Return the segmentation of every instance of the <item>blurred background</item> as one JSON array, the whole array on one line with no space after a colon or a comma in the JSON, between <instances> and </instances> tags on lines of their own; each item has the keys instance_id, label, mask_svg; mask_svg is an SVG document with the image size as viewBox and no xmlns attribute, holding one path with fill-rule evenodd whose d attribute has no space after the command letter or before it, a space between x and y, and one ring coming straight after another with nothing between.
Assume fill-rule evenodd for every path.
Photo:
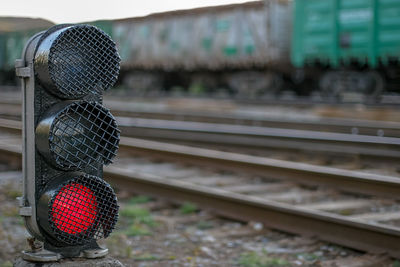
<instances>
[{"instance_id":1,"label":"blurred background","mask_svg":"<svg viewBox=\"0 0 400 267\"><path fill-rule=\"evenodd\" d=\"M58 23L88 23L98 26L111 36L117 44L122 60L122 67L117 88L109 94L140 96L187 96L253 100L270 99L299 100L327 102L392 103L398 101L400 77L398 66L400 39L399 21L400 5L397 1L337 1L271 0L250 2L222 0L218 1L166 1L162 3L150 1L139 4L129 1L118 1L111 6L109 2L89 1L81 2L73 1L61 7L49 1L32 2L28 1L9 2L0 12L0 84L12 86L16 84L14 72L14 60L20 56L24 44L32 34Z\"/></svg>"},{"instance_id":2,"label":"blurred background","mask_svg":"<svg viewBox=\"0 0 400 267\"><path fill-rule=\"evenodd\" d=\"M105 93L104 103L116 117L123 139L115 164L105 168L107 176L116 188L121 207L120 220L113 235L104 242L110 249L111 254L129 266L289 266L400 266L400 262L390 257L397 255L400 233L399 167L400 147L400 0L278 0L244 1L225 0L105 1L101 0L33 1L7 1L0 10L0 198L0 267L12 266L12 261L26 245L27 234L14 199L20 195L21 165L21 93L20 82L15 75L15 60L20 58L24 46L32 35L60 23L84 23L98 26L116 42L121 58L121 70L116 86ZM293 218L270 224L271 213L256 212L253 218L246 213L250 208L239 209L233 204L230 215L212 202L179 199L173 190L161 196L155 184L159 180L182 189L186 183L207 192L217 189L258 205L286 205L294 210ZM306 237L295 226L301 208L318 217L322 211L351 225L363 222L362 229L376 229L389 234L388 238L368 243L359 232L349 236L341 229L327 231L322 227ZM371 255L363 245L380 246L380 242L393 251L388 255ZM155 180L154 184L141 193L140 179ZM113 176L127 178L130 186L121 185ZM309 232L309 223L298 224ZM199 195L197 199L212 199L207 195ZM139 176L134 182L132 174Z\"/></svg>"}]
</instances>

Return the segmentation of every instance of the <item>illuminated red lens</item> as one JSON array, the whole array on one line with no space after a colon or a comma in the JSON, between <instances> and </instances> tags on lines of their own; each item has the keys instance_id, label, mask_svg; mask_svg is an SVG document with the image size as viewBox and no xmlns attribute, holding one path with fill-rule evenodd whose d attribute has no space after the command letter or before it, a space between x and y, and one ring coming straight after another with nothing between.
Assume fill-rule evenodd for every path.
<instances>
[{"instance_id":1,"label":"illuminated red lens","mask_svg":"<svg viewBox=\"0 0 400 267\"><path fill-rule=\"evenodd\" d=\"M89 188L77 183L72 183L63 187L55 197L52 207L52 217L54 225L60 230L69 234L76 234L86 230L94 224L97 212L97 202L94 193Z\"/></svg>"}]
</instances>

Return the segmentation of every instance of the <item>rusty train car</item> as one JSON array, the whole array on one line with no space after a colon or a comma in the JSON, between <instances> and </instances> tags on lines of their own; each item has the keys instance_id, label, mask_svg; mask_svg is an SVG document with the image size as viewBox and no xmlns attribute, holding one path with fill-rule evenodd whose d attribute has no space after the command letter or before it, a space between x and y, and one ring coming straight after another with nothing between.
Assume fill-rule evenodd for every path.
<instances>
[{"instance_id":1,"label":"rusty train car","mask_svg":"<svg viewBox=\"0 0 400 267\"><path fill-rule=\"evenodd\" d=\"M197 95L205 94L243 97L256 99L289 91L301 95L309 95L316 91L321 97L340 98L343 93L353 91L375 101L386 91L400 92L400 0L263 0L229 5L199 8L158 13L146 16L114 20L86 22L101 28L116 41L122 60L119 84L124 93L139 95L161 95L167 92ZM0 28L0 73L13 73L13 56L21 53L21 45L34 29L2 33Z\"/></svg>"},{"instance_id":2,"label":"rusty train car","mask_svg":"<svg viewBox=\"0 0 400 267\"><path fill-rule=\"evenodd\" d=\"M119 83L126 93L137 95L149 95L167 92L180 92L192 94L201 94L205 93L231 95L238 95L244 97L254 97L279 90L287 73L291 72L289 53L290 47L291 5L289 0L271 0L267 1L257 1L228 5L190 9L152 14L148 16L114 20L86 22L102 29L116 41L121 57L121 71ZM24 42L36 31L41 31L40 27L8 32L0 32L0 70L3 75L2 83L13 83L13 66L16 55L20 55Z\"/></svg>"},{"instance_id":3,"label":"rusty train car","mask_svg":"<svg viewBox=\"0 0 400 267\"><path fill-rule=\"evenodd\" d=\"M121 52L125 72L123 72L124 84L137 92L147 92L163 90L170 91L177 87L186 88L193 93L208 91L216 93L227 92L232 95L250 98L258 98L288 90L301 95L308 95L314 92L325 98L340 100L346 93L357 93L369 101L377 102L382 94L389 91L400 93L400 0L266 0L239 4L160 13L144 17L113 21L106 27L117 42Z\"/></svg>"},{"instance_id":4,"label":"rusty train car","mask_svg":"<svg viewBox=\"0 0 400 267\"><path fill-rule=\"evenodd\" d=\"M122 71L121 82L130 90L138 94L186 89L191 93L214 92L222 92L238 95L249 96L263 94L277 89L284 79L282 73L289 73L291 69L289 56L290 44L291 7L290 1L257 1L230 5L183 10L154 14L145 17L131 18L119 20L90 22L109 33L116 42L122 59Z\"/></svg>"}]
</instances>

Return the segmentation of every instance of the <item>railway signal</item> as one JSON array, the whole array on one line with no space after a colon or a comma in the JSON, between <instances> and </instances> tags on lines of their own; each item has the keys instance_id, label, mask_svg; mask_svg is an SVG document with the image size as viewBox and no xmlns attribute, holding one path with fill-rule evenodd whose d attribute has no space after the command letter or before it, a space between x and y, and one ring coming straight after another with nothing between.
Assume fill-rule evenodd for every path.
<instances>
[{"instance_id":1,"label":"railway signal","mask_svg":"<svg viewBox=\"0 0 400 267\"><path fill-rule=\"evenodd\" d=\"M108 249L99 247L96 240L107 237L112 231L118 219L118 205L116 196L110 185L103 180L103 165L111 163L117 152L120 135L116 122L109 110L102 106L102 93L114 85L119 74L120 58L115 44L108 35L98 28L88 25L57 25L32 37L25 46L21 59L16 61L16 74L21 78L23 101L23 195L20 201L20 215L24 217L26 226L33 238L29 240L33 250L23 252L23 258L32 261L53 261L65 257L78 257L95 258L107 255Z\"/></svg>"}]
</instances>

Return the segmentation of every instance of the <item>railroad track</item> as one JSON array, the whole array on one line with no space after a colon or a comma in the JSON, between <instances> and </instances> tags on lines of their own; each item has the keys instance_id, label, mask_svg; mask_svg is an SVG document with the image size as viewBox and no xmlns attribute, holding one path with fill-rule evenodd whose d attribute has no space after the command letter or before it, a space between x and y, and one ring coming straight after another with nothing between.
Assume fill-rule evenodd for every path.
<instances>
[{"instance_id":1,"label":"railroad track","mask_svg":"<svg viewBox=\"0 0 400 267\"><path fill-rule=\"evenodd\" d=\"M104 174L110 182L119 187L139 193L165 198L176 201L192 201L201 207L238 220L262 222L267 226L293 233L314 236L327 241L361 250L377 253L387 253L394 257L400 257L400 206L399 202L400 182L399 177L391 177L327 168L217 151L122 137L120 148L120 155L115 164L105 168ZM18 125L7 132L3 128L0 143L1 156L18 163L21 155L20 138L17 134Z\"/></svg>"},{"instance_id":2,"label":"railroad track","mask_svg":"<svg viewBox=\"0 0 400 267\"><path fill-rule=\"evenodd\" d=\"M396 122L385 121L335 118L325 117L298 117L292 118L279 116L271 117L267 117L241 114L237 112L232 113L220 114L213 112L199 112L167 108L162 105L153 105L152 109L141 107L125 101L108 100L106 99L105 104L113 110L113 114L122 117L140 118L173 121L182 121L212 123L234 125L241 125L272 128L277 128L295 130L301 130L351 134L356 135L365 135L385 137L400 137L400 123ZM19 97L5 96L0 102L0 115L4 118L19 119L21 109Z\"/></svg>"},{"instance_id":3,"label":"railroad track","mask_svg":"<svg viewBox=\"0 0 400 267\"><path fill-rule=\"evenodd\" d=\"M117 121L124 135L135 137L173 142L189 142L195 144L201 144L231 149L238 148L238 150L245 148L266 150L267 149L300 151L355 155L371 158L375 160L398 160L400 157L400 138L386 137L379 137L347 134L273 128L250 126L204 123L158 120L135 118L117 117Z\"/></svg>"},{"instance_id":4,"label":"railroad track","mask_svg":"<svg viewBox=\"0 0 400 267\"><path fill-rule=\"evenodd\" d=\"M280 105L300 107L307 107L314 105L345 107L353 106L356 104L361 104L370 107L382 108L391 107L397 107L400 103L400 95L397 93L386 93L388 94L383 94L378 102L365 101L361 95L355 98L351 97L347 100L345 96L343 100L337 99L324 99L320 97L302 96L288 95L290 96L280 95L275 96L273 95L261 98L253 99L242 97L227 96L223 97L210 94L201 96L200 99L204 97L211 99L219 99L223 101L232 101L241 104L256 105L260 106L269 105ZM18 99L20 92L20 86L6 86L2 85L0 88L1 94L6 96L13 100ZM172 94L162 92L157 95L151 95L150 99L154 101L155 100L173 99L177 97ZM180 97L186 98L188 99L199 98L198 96L194 96L188 93L187 94L183 93ZM129 92L125 92L127 93L126 97L145 98L147 97L144 95L129 95ZM106 97L121 98L118 94L111 94Z\"/></svg>"},{"instance_id":5,"label":"railroad track","mask_svg":"<svg viewBox=\"0 0 400 267\"><path fill-rule=\"evenodd\" d=\"M182 143L187 142L199 146L218 147L224 149L232 150L236 152L245 149L249 149L255 151L263 151L267 148L271 150L301 151L305 151L309 153L325 153L337 155L344 155L357 156L383 162L392 161L398 161L400 158L400 138L388 137L382 137L322 132L261 127L237 125L189 122L161 120L121 117L116 118L123 135L133 137ZM18 127L18 121L4 119L0 119L0 128L14 127Z\"/></svg>"},{"instance_id":6,"label":"railroad track","mask_svg":"<svg viewBox=\"0 0 400 267\"><path fill-rule=\"evenodd\" d=\"M219 114L216 112L200 112L176 110L167 109L160 107L156 110L151 110L137 107L128 102L109 100L105 99L105 104L112 110L114 114L123 117L165 120L199 122L238 125L256 126L261 127L303 130L328 132L390 137L400 137L400 123L395 122L337 118L321 117L300 117L292 118L279 116L271 117L266 117L251 115L247 115L236 112L233 114Z\"/></svg>"}]
</instances>

